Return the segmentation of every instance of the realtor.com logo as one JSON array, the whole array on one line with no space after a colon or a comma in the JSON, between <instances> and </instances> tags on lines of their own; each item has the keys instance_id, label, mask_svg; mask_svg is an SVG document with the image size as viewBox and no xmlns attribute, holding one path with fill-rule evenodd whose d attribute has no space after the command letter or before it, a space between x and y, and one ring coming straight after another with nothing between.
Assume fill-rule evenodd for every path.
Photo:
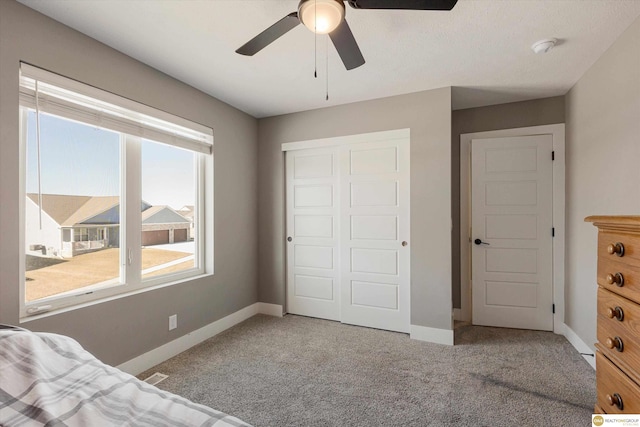
<instances>
[{"instance_id":1,"label":"realtor.com logo","mask_svg":"<svg viewBox=\"0 0 640 427\"><path fill-rule=\"evenodd\" d=\"M602 427L600 426L609 427L640 427L640 414L593 414L592 417L592 425L596 427Z\"/></svg>"}]
</instances>

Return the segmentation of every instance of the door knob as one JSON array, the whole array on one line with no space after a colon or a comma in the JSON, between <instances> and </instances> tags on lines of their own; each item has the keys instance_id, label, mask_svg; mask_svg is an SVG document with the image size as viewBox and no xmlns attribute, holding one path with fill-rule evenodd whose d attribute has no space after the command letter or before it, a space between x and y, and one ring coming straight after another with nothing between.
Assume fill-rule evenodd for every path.
<instances>
[{"instance_id":1,"label":"door knob","mask_svg":"<svg viewBox=\"0 0 640 427\"><path fill-rule=\"evenodd\" d=\"M287 241L290 242L293 240L291 236L289 236L288 238L287 236Z\"/></svg>"},{"instance_id":2,"label":"door knob","mask_svg":"<svg viewBox=\"0 0 640 427\"><path fill-rule=\"evenodd\" d=\"M407 241L403 241L401 244L403 247L408 245L408 242Z\"/></svg>"},{"instance_id":3,"label":"door knob","mask_svg":"<svg viewBox=\"0 0 640 427\"><path fill-rule=\"evenodd\" d=\"M474 243L477 245L490 245L489 243L485 242L484 242L480 239L478 238L474 240Z\"/></svg>"}]
</instances>

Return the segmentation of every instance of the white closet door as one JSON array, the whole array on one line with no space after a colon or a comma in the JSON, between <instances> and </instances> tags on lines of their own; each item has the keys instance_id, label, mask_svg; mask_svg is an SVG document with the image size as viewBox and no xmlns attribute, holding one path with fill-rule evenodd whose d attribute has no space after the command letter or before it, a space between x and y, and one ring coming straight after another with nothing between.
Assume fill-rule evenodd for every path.
<instances>
[{"instance_id":1,"label":"white closet door","mask_svg":"<svg viewBox=\"0 0 640 427\"><path fill-rule=\"evenodd\" d=\"M408 333L410 326L410 302L409 181L409 138L354 144L341 147L341 216L341 321L346 323Z\"/></svg>"},{"instance_id":2,"label":"white closet door","mask_svg":"<svg viewBox=\"0 0 640 427\"><path fill-rule=\"evenodd\" d=\"M313 149L289 151L286 153L287 213L287 309L289 313L340 321L339 290L339 242L338 153L336 147L325 149Z\"/></svg>"},{"instance_id":3,"label":"white closet door","mask_svg":"<svg viewBox=\"0 0 640 427\"><path fill-rule=\"evenodd\" d=\"M287 226L287 309L289 313L340 321L351 324L409 333L410 321L409 139L408 135L401 137L379 137L373 142L349 142L353 137L335 138L329 148L294 149L286 153Z\"/></svg>"}]
</instances>

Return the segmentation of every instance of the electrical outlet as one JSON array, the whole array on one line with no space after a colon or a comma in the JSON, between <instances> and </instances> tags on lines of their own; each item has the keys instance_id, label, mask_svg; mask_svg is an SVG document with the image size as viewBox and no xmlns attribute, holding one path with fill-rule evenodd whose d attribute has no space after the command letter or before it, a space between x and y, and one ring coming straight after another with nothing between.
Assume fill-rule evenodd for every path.
<instances>
[{"instance_id":1,"label":"electrical outlet","mask_svg":"<svg viewBox=\"0 0 640 427\"><path fill-rule=\"evenodd\" d=\"M169 329L170 331L177 328L177 314L176 314L169 316Z\"/></svg>"}]
</instances>

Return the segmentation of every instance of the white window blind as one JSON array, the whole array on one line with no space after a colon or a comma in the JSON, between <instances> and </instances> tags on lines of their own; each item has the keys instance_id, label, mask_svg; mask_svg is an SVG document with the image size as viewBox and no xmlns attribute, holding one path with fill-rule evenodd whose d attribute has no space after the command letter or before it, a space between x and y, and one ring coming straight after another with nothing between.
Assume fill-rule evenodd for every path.
<instances>
[{"instance_id":1,"label":"white window blind","mask_svg":"<svg viewBox=\"0 0 640 427\"><path fill-rule=\"evenodd\" d=\"M213 129L108 92L21 62L20 71L20 105L69 119L93 125L98 127L128 134L201 153L211 154L213 145Z\"/></svg>"}]
</instances>

